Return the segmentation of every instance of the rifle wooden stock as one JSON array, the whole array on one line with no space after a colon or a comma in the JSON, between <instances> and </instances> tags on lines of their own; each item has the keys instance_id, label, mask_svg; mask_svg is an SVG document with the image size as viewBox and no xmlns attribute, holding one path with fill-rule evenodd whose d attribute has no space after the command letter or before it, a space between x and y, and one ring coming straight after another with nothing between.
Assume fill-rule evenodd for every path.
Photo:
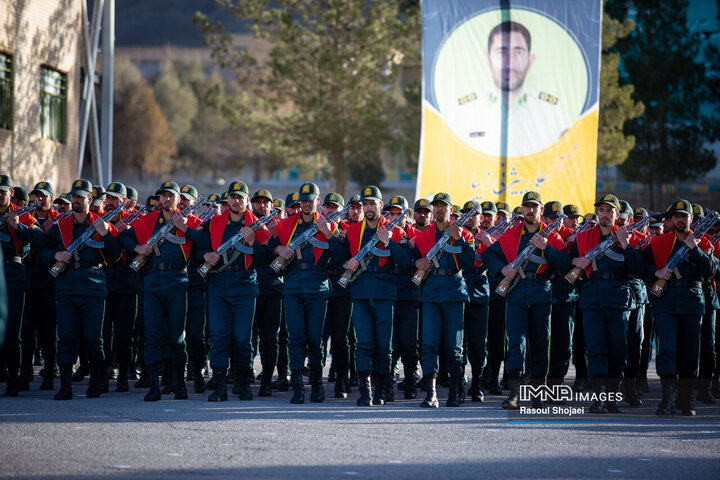
<instances>
[{"instance_id":1,"label":"rifle wooden stock","mask_svg":"<svg viewBox=\"0 0 720 480\"><path fill-rule=\"evenodd\" d=\"M67 263L59 261L54 263L53 267L49 270L49 273L55 278L57 278L61 272L62 273L65 270Z\"/></svg>"},{"instance_id":2,"label":"rifle wooden stock","mask_svg":"<svg viewBox=\"0 0 720 480\"><path fill-rule=\"evenodd\" d=\"M417 269L414 274L411 280L415 285L420 286L421 284L428 272L427 270L423 270Z\"/></svg>"},{"instance_id":3,"label":"rifle wooden stock","mask_svg":"<svg viewBox=\"0 0 720 480\"><path fill-rule=\"evenodd\" d=\"M577 281L584 271L585 270L579 267L574 267L565 275L565 279L572 285Z\"/></svg>"},{"instance_id":4,"label":"rifle wooden stock","mask_svg":"<svg viewBox=\"0 0 720 480\"><path fill-rule=\"evenodd\" d=\"M512 283L513 279L512 279L508 277L504 277L502 281L499 284L495 291L497 293L501 296L504 297L506 296Z\"/></svg>"},{"instance_id":5,"label":"rifle wooden stock","mask_svg":"<svg viewBox=\"0 0 720 480\"><path fill-rule=\"evenodd\" d=\"M337 283L343 288L347 288L347 287L351 281L354 274L356 273L349 269L347 269L341 276Z\"/></svg>"},{"instance_id":6,"label":"rifle wooden stock","mask_svg":"<svg viewBox=\"0 0 720 480\"><path fill-rule=\"evenodd\" d=\"M274 261L270 264L270 266L276 273L280 274L284 268L288 260L287 260L280 256L277 256Z\"/></svg>"},{"instance_id":7,"label":"rifle wooden stock","mask_svg":"<svg viewBox=\"0 0 720 480\"><path fill-rule=\"evenodd\" d=\"M206 278L206 277L213 268L213 267L214 266L207 262L204 262L197 270L200 275L202 278Z\"/></svg>"},{"instance_id":8,"label":"rifle wooden stock","mask_svg":"<svg viewBox=\"0 0 720 480\"><path fill-rule=\"evenodd\" d=\"M146 262L148 257L146 256L148 255L137 255L131 262L129 266L136 272L139 272L140 270Z\"/></svg>"},{"instance_id":9,"label":"rifle wooden stock","mask_svg":"<svg viewBox=\"0 0 720 480\"><path fill-rule=\"evenodd\" d=\"M654 295L658 297L662 296L666 288L667 284L667 280L663 279L658 279L654 282L653 282L649 291Z\"/></svg>"}]
</instances>

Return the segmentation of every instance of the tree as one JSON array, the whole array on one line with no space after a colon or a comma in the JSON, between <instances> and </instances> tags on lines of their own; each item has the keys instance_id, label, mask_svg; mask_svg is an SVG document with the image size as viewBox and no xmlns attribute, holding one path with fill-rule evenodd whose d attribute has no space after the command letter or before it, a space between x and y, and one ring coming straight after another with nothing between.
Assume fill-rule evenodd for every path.
<instances>
[{"instance_id":1,"label":"tree","mask_svg":"<svg viewBox=\"0 0 720 480\"><path fill-rule=\"evenodd\" d=\"M113 147L116 167L124 174L135 173L142 179L146 175L167 175L171 170L172 165L171 158L177 151L174 138L161 109L156 101L151 88L136 68L128 60L117 60L115 67L115 89L114 93L115 109L113 127Z\"/></svg>"},{"instance_id":2,"label":"tree","mask_svg":"<svg viewBox=\"0 0 720 480\"><path fill-rule=\"evenodd\" d=\"M618 42L626 82L632 82L636 87L634 96L645 104L644 114L626 125L626 132L636 137L636 146L620 169L627 178L643 182L649 186L651 207L655 204L655 194L659 185L695 179L712 169L716 163L715 153L707 147L718 138L715 115L718 110L718 93L710 90L713 81L704 62L713 58L710 50L701 48L701 37L687 28L687 2L676 0L633 0L637 26L630 36ZM628 16L628 1L615 0L609 2L609 11L619 19Z\"/></svg>"},{"instance_id":3,"label":"tree","mask_svg":"<svg viewBox=\"0 0 720 480\"><path fill-rule=\"evenodd\" d=\"M192 126L194 118L198 111L198 100L192 87L185 82L182 82L172 65L170 65L164 74L157 79L153 87L153 93L165 116L168 124L175 138L179 140L183 138L190 130Z\"/></svg>"},{"instance_id":4,"label":"tree","mask_svg":"<svg viewBox=\"0 0 720 480\"><path fill-rule=\"evenodd\" d=\"M204 14L196 14L194 21L222 67L233 69L243 90L241 94L233 97L217 92L218 103L227 117L244 128L254 144L277 159L293 161L319 154L329 158L338 193L344 193L348 179L355 170L350 165L376 161L382 148L391 148L398 104L393 91L396 76L408 50L419 48L419 11L416 5L407 6L396 1L326 0L277 0L270 7L265 0L220 0L254 32L256 52L236 48L231 37L220 24L212 24ZM367 178L367 172L358 170L362 177Z\"/></svg>"},{"instance_id":5,"label":"tree","mask_svg":"<svg viewBox=\"0 0 720 480\"><path fill-rule=\"evenodd\" d=\"M622 129L626 121L636 118L641 115L644 109L642 102L636 102L632 97L634 87L630 84L620 85L618 68L620 60L620 54L613 49L619 39L627 37L634 28L634 23L627 18L622 22L612 18L605 12L603 20L601 67L600 80L600 110L598 132L598 149L597 160L599 165L608 166L620 165L627 160L629 152L635 147L635 136L625 134Z\"/></svg>"}]
</instances>

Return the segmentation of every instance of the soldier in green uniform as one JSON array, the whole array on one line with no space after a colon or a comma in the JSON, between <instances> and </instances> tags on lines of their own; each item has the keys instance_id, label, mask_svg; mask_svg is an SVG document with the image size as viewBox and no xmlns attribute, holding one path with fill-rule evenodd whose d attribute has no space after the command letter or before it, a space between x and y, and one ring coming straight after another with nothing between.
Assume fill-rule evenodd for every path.
<instances>
[{"instance_id":1,"label":"soldier in green uniform","mask_svg":"<svg viewBox=\"0 0 720 480\"><path fill-rule=\"evenodd\" d=\"M357 271L361 264L354 257L365 244L377 234L380 243L377 249L390 251L388 256L373 255L364 270L351 285L353 323L356 337L356 365L359 376L360 397L357 401L358 406L383 405L388 398L389 376L391 368L392 353L393 311L396 298L396 284L392 273L394 267L408 268L411 262L406 237L401 229L390 230L386 227L387 221L381 214L383 204L381 191L375 186L367 186L361 190L360 200L362 201L364 220L347 228L344 240L334 236L330 241L334 263L341 264L344 270ZM371 391L371 372L376 374L376 385L374 397Z\"/></svg>"},{"instance_id":2,"label":"soldier in green uniform","mask_svg":"<svg viewBox=\"0 0 720 480\"><path fill-rule=\"evenodd\" d=\"M529 191L522 198L522 214L524 222L511 227L500 239L483 252L482 258L489 271L496 275L501 272L504 278L515 279L516 285L506 296L506 330L508 338L508 353L506 362L511 382L511 393L503 404L504 409L519 409L519 394L521 377L526 365L526 352L529 343L530 356L526 373L530 376L532 385L537 387L545 384L548 368L548 355L552 293L550 278L552 270L548 265L562 270L567 264L566 256L559 252L566 248L558 232L551 232L546 239L539 233L547 226L539 220L544 210L539 192ZM517 269L509 264L529 245L535 246L535 257L530 260L524 268L524 279ZM533 407L537 408L543 406L537 395L533 400Z\"/></svg>"},{"instance_id":3,"label":"soldier in green uniform","mask_svg":"<svg viewBox=\"0 0 720 480\"><path fill-rule=\"evenodd\" d=\"M463 384L463 351L462 347L464 303L468 301L468 292L462 273L462 269L472 269L475 257L473 236L466 230L450 220L452 201L449 194L442 192L434 196L432 202L434 222L427 228L413 238L413 252L415 259L415 268L428 273L421 286L421 298L423 303L422 332L422 367L428 390L426 397L421 406L436 409L439 405L436 393L436 379L439 369L439 355L441 336L445 343L447 369L450 376L449 391L446 407L458 407L461 403ZM433 264L426 256L430 250L443 235L446 229L450 229L452 253L439 256L439 268L432 268Z\"/></svg>"}]
</instances>

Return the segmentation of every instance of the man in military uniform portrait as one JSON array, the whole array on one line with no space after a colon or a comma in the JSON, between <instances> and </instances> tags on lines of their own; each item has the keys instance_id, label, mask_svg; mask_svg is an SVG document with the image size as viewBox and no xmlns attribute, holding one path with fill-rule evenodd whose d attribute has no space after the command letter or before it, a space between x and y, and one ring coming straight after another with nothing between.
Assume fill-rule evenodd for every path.
<instances>
[{"instance_id":1,"label":"man in military uniform portrait","mask_svg":"<svg viewBox=\"0 0 720 480\"><path fill-rule=\"evenodd\" d=\"M531 35L526 27L514 21L505 21L494 27L488 36L488 51L485 57L491 72L494 83L492 87L463 95L446 115L451 128L466 144L484 153L500 156L521 156L533 154L550 146L560 139L570 125L559 97L547 92L535 90L525 84L526 75L535 61L535 54L531 53Z\"/></svg>"}]
</instances>

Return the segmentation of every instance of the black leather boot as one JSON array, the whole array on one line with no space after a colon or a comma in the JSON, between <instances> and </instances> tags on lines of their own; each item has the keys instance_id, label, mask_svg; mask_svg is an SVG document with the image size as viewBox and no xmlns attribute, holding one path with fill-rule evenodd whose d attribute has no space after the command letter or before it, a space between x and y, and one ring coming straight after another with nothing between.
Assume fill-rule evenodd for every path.
<instances>
[{"instance_id":1,"label":"black leather boot","mask_svg":"<svg viewBox=\"0 0 720 480\"><path fill-rule=\"evenodd\" d=\"M212 375L216 382L215 388L213 392L209 395L208 400L210 402L215 402L228 401L227 386L227 373L225 368L213 368L213 372Z\"/></svg>"},{"instance_id":2,"label":"black leather boot","mask_svg":"<svg viewBox=\"0 0 720 480\"><path fill-rule=\"evenodd\" d=\"M406 376L405 381L405 387L403 393L405 399L415 399L417 396L417 385L415 376L411 371L410 375Z\"/></svg>"},{"instance_id":3,"label":"black leather boot","mask_svg":"<svg viewBox=\"0 0 720 480\"><path fill-rule=\"evenodd\" d=\"M133 387L137 388L149 388L150 384L147 366L143 364L141 367L140 377Z\"/></svg>"},{"instance_id":4,"label":"black leather boot","mask_svg":"<svg viewBox=\"0 0 720 480\"><path fill-rule=\"evenodd\" d=\"M696 416L693 394L693 380L681 379L678 383L678 394L677 403L682 415L685 416Z\"/></svg>"},{"instance_id":5,"label":"black leather boot","mask_svg":"<svg viewBox=\"0 0 720 480\"><path fill-rule=\"evenodd\" d=\"M371 406L373 403L373 399L371 391L371 386L370 371L359 371L358 374L358 385L360 393L360 396L356 402L358 406Z\"/></svg>"},{"instance_id":6,"label":"black leather boot","mask_svg":"<svg viewBox=\"0 0 720 480\"><path fill-rule=\"evenodd\" d=\"M174 399L179 400L184 400L188 399L188 393L186 388L185 377L185 366L184 362L176 366L174 378L175 380Z\"/></svg>"},{"instance_id":7,"label":"black leather boot","mask_svg":"<svg viewBox=\"0 0 720 480\"><path fill-rule=\"evenodd\" d=\"M381 406L385 404L387 400L387 395L386 391L388 384L389 378L388 380L389 375L385 374L381 375L376 373L375 380L375 392L374 390L372 405L377 406Z\"/></svg>"},{"instance_id":8,"label":"black leather boot","mask_svg":"<svg viewBox=\"0 0 720 480\"><path fill-rule=\"evenodd\" d=\"M293 395L291 399L290 403L295 404L305 404L305 392L303 380L303 374L302 370L296 370L291 373L291 382L293 391Z\"/></svg>"},{"instance_id":9,"label":"black leather boot","mask_svg":"<svg viewBox=\"0 0 720 480\"><path fill-rule=\"evenodd\" d=\"M7 382L6 389L3 395L6 397L19 397L19 392L18 367L8 367L8 378Z\"/></svg>"},{"instance_id":10,"label":"black leather boot","mask_svg":"<svg viewBox=\"0 0 720 480\"><path fill-rule=\"evenodd\" d=\"M604 381L597 379L593 379L590 381L593 386L593 393L596 398L593 402L589 409L589 413L600 414L604 414L608 413L605 403L602 399L602 395L604 390Z\"/></svg>"},{"instance_id":11,"label":"black leather boot","mask_svg":"<svg viewBox=\"0 0 720 480\"><path fill-rule=\"evenodd\" d=\"M81 361L81 364L72 376L72 383L79 383L84 380L85 376L89 374L89 365Z\"/></svg>"},{"instance_id":12,"label":"black leather boot","mask_svg":"<svg viewBox=\"0 0 720 480\"><path fill-rule=\"evenodd\" d=\"M48 366L44 369L42 377L43 379L39 389L42 390L54 390L54 366Z\"/></svg>"},{"instance_id":13,"label":"black leather boot","mask_svg":"<svg viewBox=\"0 0 720 480\"><path fill-rule=\"evenodd\" d=\"M159 363L155 363L147 366L147 372L150 386L150 390L148 391L144 397L144 401L148 402L161 400L161 394L159 376L159 371L160 367Z\"/></svg>"},{"instance_id":14,"label":"black leather boot","mask_svg":"<svg viewBox=\"0 0 720 480\"><path fill-rule=\"evenodd\" d=\"M128 373L129 369L127 364L119 364L119 370L116 387L116 392L129 392Z\"/></svg>"},{"instance_id":15,"label":"black leather boot","mask_svg":"<svg viewBox=\"0 0 720 480\"><path fill-rule=\"evenodd\" d=\"M60 388L53 398L56 400L68 400L72 399L73 394L72 393L72 366L73 365L69 364L59 366L61 384Z\"/></svg>"},{"instance_id":16,"label":"black leather boot","mask_svg":"<svg viewBox=\"0 0 720 480\"><path fill-rule=\"evenodd\" d=\"M32 360L23 363L20 369L20 373L18 379L18 391L30 391L30 383L33 377L33 369Z\"/></svg>"},{"instance_id":17,"label":"black leather boot","mask_svg":"<svg viewBox=\"0 0 720 480\"><path fill-rule=\"evenodd\" d=\"M714 404L716 403L711 394L710 389L710 379L706 378L702 378L697 381L698 388L697 400L702 402L704 404Z\"/></svg>"},{"instance_id":18,"label":"black leather boot","mask_svg":"<svg viewBox=\"0 0 720 480\"><path fill-rule=\"evenodd\" d=\"M659 405L656 411L656 415L661 416L672 415L676 413L674 409L675 399L675 381L672 379L661 379L662 397Z\"/></svg>"},{"instance_id":19,"label":"black leather boot","mask_svg":"<svg viewBox=\"0 0 720 480\"><path fill-rule=\"evenodd\" d=\"M348 383L348 373L347 368L337 368L336 370L337 374L334 389L334 397L337 398L343 399L347 398L346 386Z\"/></svg>"},{"instance_id":20,"label":"black leather boot","mask_svg":"<svg viewBox=\"0 0 720 480\"><path fill-rule=\"evenodd\" d=\"M451 376L448 388L448 397L446 403L446 407L458 407L461 405L459 393L458 388L462 383L462 376Z\"/></svg>"},{"instance_id":21,"label":"black leather boot","mask_svg":"<svg viewBox=\"0 0 720 480\"><path fill-rule=\"evenodd\" d=\"M161 392L163 394L170 394L175 393L178 383L179 378L176 378L175 371L172 366L168 361L163 369L161 384L164 387Z\"/></svg>"},{"instance_id":22,"label":"black leather boot","mask_svg":"<svg viewBox=\"0 0 720 480\"><path fill-rule=\"evenodd\" d=\"M643 406L643 402L637 397L635 381L636 380L632 379L625 378L622 385L623 395L623 400L632 408L639 408Z\"/></svg>"},{"instance_id":23,"label":"black leather boot","mask_svg":"<svg viewBox=\"0 0 720 480\"><path fill-rule=\"evenodd\" d=\"M482 382L483 374L473 372L471 386L468 392L471 397L472 402L483 402L484 398ZM489 376L488 378L488 384L489 386Z\"/></svg>"},{"instance_id":24,"label":"black leather boot","mask_svg":"<svg viewBox=\"0 0 720 480\"><path fill-rule=\"evenodd\" d=\"M310 381L312 388L310 396L310 401L314 403L320 403L324 401L325 397L325 393L324 389L323 384L322 370L315 370L315 369L311 371L310 377Z\"/></svg>"},{"instance_id":25,"label":"black leather boot","mask_svg":"<svg viewBox=\"0 0 720 480\"><path fill-rule=\"evenodd\" d=\"M428 408L438 408L439 404L436 393L436 379L435 374L428 374L423 377L428 389L427 392L426 397L422 403L421 402L421 407Z\"/></svg>"},{"instance_id":26,"label":"black leather boot","mask_svg":"<svg viewBox=\"0 0 720 480\"><path fill-rule=\"evenodd\" d=\"M281 391L289 391L290 385L288 379L290 373L288 370L287 366L277 365L278 377L276 381L271 384L272 388Z\"/></svg>"},{"instance_id":27,"label":"black leather boot","mask_svg":"<svg viewBox=\"0 0 720 480\"><path fill-rule=\"evenodd\" d=\"M90 376L88 386L86 393L86 398L99 398L102 393L103 393L104 381L106 370L104 365L100 364L91 366Z\"/></svg>"},{"instance_id":28,"label":"black leather boot","mask_svg":"<svg viewBox=\"0 0 720 480\"><path fill-rule=\"evenodd\" d=\"M605 407L609 413L618 414L622 412L617 404L616 398L617 398L619 391L619 380L611 380L606 383L605 390L608 396L608 398L605 403Z\"/></svg>"},{"instance_id":29,"label":"black leather boot","mask_svg":"<svg viewBox=\"0 0 720 480\"><path fill-rule=\"evenodd\" d=\"M253 375L252 370L237 370L237 379L233 388L233 394L237 389L237 393L239 400L244 401L250 401L253 399L253 395L250 384L250 379Z\"/></svg>"},{"instance_id":30,"label":"black leather boot","mask_svg":"<svg viewBox=\"0 0 720 480\"><path fill-rule=\"evenodd\" d=\"M258 392L258 397L268 397L272 396L272 374L274 367L272 368L263 368L261 375L261 379L262 378Z\"/></svg>"},{"instance_id":31,"label":"black leather boot","mask_svg":"<svg viewBox=\"0 0 720 480\"><path fill-rule=\"evenodd\" d=\"M204 377L202 371L204 361L195 359L191 362L192 377L194 389L195 393L204 393L207 389Z\"/></svg>"},{"instance_id":32,"label":"black leather boot","mask_svg":"<svg viewBox=\"0 0 720 480\"><path fill-rule=\"evenodd\" d=\"M385 396L386 394L385 401L388 402L395 402L395 388L394 390L395 384L394 375L392 374L388 376L387 382L385 388Z\"/></svg>"},{"instance_id":33,"label":"black leather boot","mask_svg":"<svg viewBox=\"0 0 720 480\"><path fill-rule=\"evenodd\" d=\"M510 381L510 392L506 400L502 404L502 408L505 409L516 410L520 408L519 404L520 386L520 378L511 378Z\"/></svg>"}]
</instances>

